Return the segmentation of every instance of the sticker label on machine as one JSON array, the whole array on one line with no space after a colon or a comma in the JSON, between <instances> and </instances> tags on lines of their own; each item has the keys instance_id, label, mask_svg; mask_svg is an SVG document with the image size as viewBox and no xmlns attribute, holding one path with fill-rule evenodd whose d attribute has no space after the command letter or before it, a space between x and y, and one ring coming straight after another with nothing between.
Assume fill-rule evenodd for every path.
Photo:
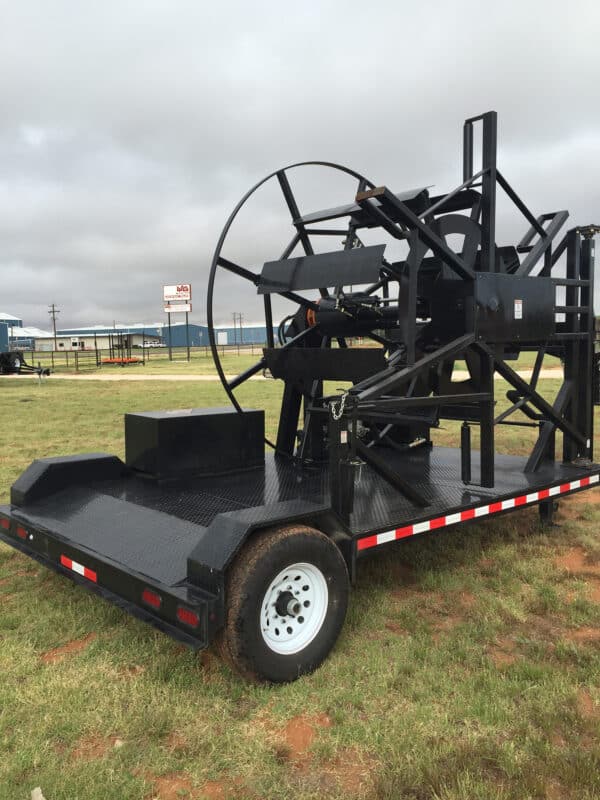
<instances>
[{"instance_id":1,"label":"sticker label on machine","mask_svg":"<svg viewBox=\"0 0 600 800\"><path fill-rule=\"evenodd\" d=\"M514 320L520 319L519 320L523 318L523 299L514 299Z\"/></svg>"}]
</instances>

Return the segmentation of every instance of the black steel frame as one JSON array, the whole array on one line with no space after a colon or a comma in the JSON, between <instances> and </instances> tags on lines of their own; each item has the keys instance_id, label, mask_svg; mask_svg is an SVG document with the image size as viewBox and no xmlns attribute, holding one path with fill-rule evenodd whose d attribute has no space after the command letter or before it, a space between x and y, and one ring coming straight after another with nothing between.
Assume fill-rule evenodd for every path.
<instances>
[{"instance_id":1,"label":"black steel frame","mask_svg":"<svg viewBox=\"0 0 600 800\"><path fill-rule=\"evenodd\" d=\"M348 436L345 448L332 447L340 460L340 469L331 471L334 485L346 462L377 461L372 451L367 455L354 434L359 423L398 424L407 420L408 409L433 409L438 418L462 419L463 480L472 482L469 424L476 423L480 426L481 465L478 484L493 488L496 425L530 425L539 427L539 436L526 465L526 471L535 472L545 460L554 460L555 431L563 432L563 459L567 462L592 463L592 448L593 282L593 226L572 229L556 244L557 236L569 214L563 210L535 216L497 167L497 114L492 111L466 120L463 129L463 182L444 195L429 198L419 212L406 199L346 168L324 163L358 179L356 204L301 216L285 168L269 175L244 196L230 217L219 240L210 272L207 312L212 350L218 372L235 409L242 410L233 393L242 383L268 366L267 354L234 380L226 381L215 342L213 315L215 277L219 266L260 286L260 275L226 259L223 254L227 234L238 213L257 188L273 177L279 182L295 231L280 260L289 259L299 245L307 256L313 255L312 236L344 236L344 250L361 245L357 232L363 227L378 227L393 238L408 242L408 254L403 264L382 263L380 280L366 291L372 294L383 288L383 305L398 312L395 341L374 328L366 334L387 353L387 368L357 381L343 397L343 424L324 426L322 412L340 407L340 400L323 398L323 379L314 380L308 392L292 379L286 380L275 448L278 453L304 460L329 456L334 435ZM447 276L471 285L484 274L548 280L566 293L564 302L555 301L551 314L565 316L544 338L500 344L469 331L422 351L418 346L424 323L419 320L419 283L428 252L442 264ZM512 262L507 264L496 242L496 194L500 186L529 226L512 254ZM560 357L565 366L563 382L553 403L549 403L536 389L545 354ZM283 342L282 348L331 347L333 336L315 337L315 330L305 326ZM526 381L507 362L515 351L528 350L538 352L532 376ZM510 384L511 408L495 416L494 377L496 373ZM471 377L467 392L449 383L455 359L465 358ZM278 292L309 312L318 313L319 303L293 291ZM265 320L269 337L268 348L274 348L270 294L264 293ZM421 388L432 370L447 375L441 386ZM482 162L478 169L473 165L476 129L480 129ZM456 253L446 240L453 232L465 235L462 250ZM314 223L347 218L347 228L316 228ZM407 495L411 494L398 474L389 478ZM559 258L566 252L566 275L558 275ZM398 300L390 299L390 284L398 282ZM518 411L523 412L527 420L508 419ZM331 297L327 287L320 287L321 299ZM297 431L304 401L303 432ZM340 486L333 486L332 495L341 496Z\"/></svg>"}]
</instances>

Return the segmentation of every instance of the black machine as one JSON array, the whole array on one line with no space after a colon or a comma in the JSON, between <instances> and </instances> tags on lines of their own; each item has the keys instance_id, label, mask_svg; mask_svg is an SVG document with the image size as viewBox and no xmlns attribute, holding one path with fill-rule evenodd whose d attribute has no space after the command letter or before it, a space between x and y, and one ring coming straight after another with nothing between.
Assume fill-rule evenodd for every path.
<instances>
[{"instance_id":1,"label":"black machine","mask_svg":"<svg viewBox=\"0 0 600 800\"><path fill-rule=\"evenodd\" d=\"M427 187L396 193L348 169L327 163L318 164L352 182L346 205L301 214L289 177L304 164L281 169L264 179L240 201L222 232L210 270L207 313L214 361L233 409L193 409L125 415L126 461L105 454L39 459L12 486L11 505L0 508L0 539L88 587L192 647L203 648L216 639L225 658L244 676L286 682L314 669L329 653L343 624L350 584L360 560L375 548L480 518L538 504L543 522L550 523L557 498L599 484L600 466L593 462L594 280L594 224L563 230L569 213L562 210L534 216L496 166L496 112L465 121L462 183L446 194L432 195ZM217 347L213 311L217 281L226 274L246 280L263 303L268 343L257 363L233 380L226 378ZM228 249L233 225L256 191L268 183L280 188L292 231L280 258L254 270L234 259ZM264 412L242 407L243 384L266 369L284 384L275 441L265 440ZM496 241L496 195L499 188L524 220L524 235L516 245ZM498 454L494 434L501 425L521 425L535 431L535 442L528 456ZM561 386L552 401L537 390L545 356L562 360ZM458 422L456 448L434 446L431 432L447 421ZM508 382L508 408L497 410L494 376ZM526 377L510 363L528 351L536 356ZM292 307L274 332L274 308L283 298ZM481 166L474 167L475 142L481 145ZM472 430L478 433L478 449L472 446Z\"/></svg>"}]
</instances>

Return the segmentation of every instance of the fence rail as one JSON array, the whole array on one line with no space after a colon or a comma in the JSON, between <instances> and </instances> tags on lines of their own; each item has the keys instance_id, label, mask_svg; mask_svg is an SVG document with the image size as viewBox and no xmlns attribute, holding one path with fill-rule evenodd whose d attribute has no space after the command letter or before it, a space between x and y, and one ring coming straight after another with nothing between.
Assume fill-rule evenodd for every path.
<instances>
[{"instance_id":1,"label":"fence rail","mask_svg":"<svg viewBox=\"0 0 600 800\"><path fill-rule=\"evenodd\" d=\"M123 366L148 363L153 364L173 362L205 363L212 362L211 349L207 346L189 348L189 358L187 346L171 348L171 359L169 359L169 350L165 347L149 348L135 347L128 350L89 349L71 350L23 350L19 348L28 363L57 372L81 372L98 370L102 368L119 366L121 361ZM234 344L217 346L221 356L246 354L258 357L262 354L262 344Z\"/></svg>"}]
</instances>

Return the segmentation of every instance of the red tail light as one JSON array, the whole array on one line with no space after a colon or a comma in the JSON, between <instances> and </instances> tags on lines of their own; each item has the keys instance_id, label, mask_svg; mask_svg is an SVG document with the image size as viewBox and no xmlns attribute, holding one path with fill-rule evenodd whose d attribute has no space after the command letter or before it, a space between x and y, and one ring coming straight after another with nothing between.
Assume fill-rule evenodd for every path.
<instances>
[{"instance_id":1,"label":"red tail light","mask_svg":"<svg viewBox=\"0 0 600 800\"><path fill-rule=\"evenodd\" d=\"M176 613L179 620L185 624L191 627L198 627L200 620L199 615L195 612L189 609L182 607L178 607Z\"/></svg>"},{"instance_id":2,"label":"red tail light","mask_svg":"<svg viewBox=\"0 0 600 800\"><path fill-rule=\"evenodd\" d=\"M27 530L25 529L21 526L17 526L16 530L17 536L21 538L22 539L26 539L28 534Z\"/></svg>"},{"instance_id":3,"label":"red tail light","mask_svg":"<svg viewBox=\"0 0 600 800\"><path fill-rule=\"evenodd\" d=\"M156 609L160 608L162 602L162 598L155 592L147 588L142 591L142 601L148 605Z\"/></svg>"},{"instance_id":4,"label":"red tail light","mask_svg":"<svg viewBox=\"0 0 600 800\"><path fill-rule=\"evenodd\" d=\"M10 526L10 520L6 518L0 518L0 527L5 530L9 530Z\"/></svg>"}]
</instances>

